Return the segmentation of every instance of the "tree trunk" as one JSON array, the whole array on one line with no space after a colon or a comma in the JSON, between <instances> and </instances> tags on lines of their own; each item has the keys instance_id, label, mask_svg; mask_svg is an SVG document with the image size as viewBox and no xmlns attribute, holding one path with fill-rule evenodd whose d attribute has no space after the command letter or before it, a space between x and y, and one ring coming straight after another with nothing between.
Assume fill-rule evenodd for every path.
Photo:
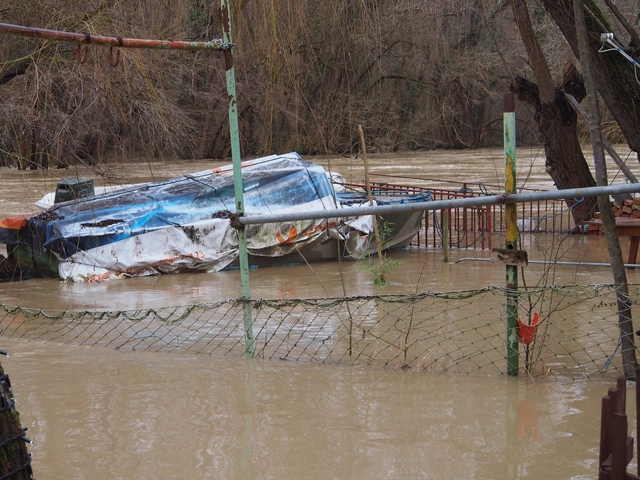
<instances>
[{"instance_id":1,"label":"tree trunk","mask_svg":"<svg viewBox=\"0 0 640 480\"><path fill-rule=\"evenodd\" d=\"M8 377L0 365L0 445L0 476L10 478L13 480L24 480L32 478L32 470L30 464L30 457L25 442L28 441L24 436L24 431L20 424L19 417L15 409L15 401L11 389L11 385Z\"/></svg>"},{"instance_id":2,"label":"tree trunk","mask_svg":"<svg viewBox=\"0 0 640 480\"><path fill-rule=\"evenodd\" d=\"M637 366L631 312L631 300L629 294L625 268L616 228L616 222L610 207L610 201L608 196L600 196L598 200L604 230L612 268L617 297L619 336L625 377L630 380L635 379L635 373ZM588 43L588 34L586 28L582 0L574 2L574 9L581 62L583 66L586 87L589 103L589 120L597 182L599 186L608 186L607 172L600 126L600 117L597 92L592 72L591 54Z\"/></svg>"},{"instance_id":3,"label":"tree trunk","mask_svg":"<svg viewBox=\"0 0 640 480\"><path fill-rule=\"evenodd\" d=\"M553 85L547 63L533 31L525 0L509 0L512 7L520 35L529 55L537 84L520 77L515 77L510 89L519 99L532 105L535 109L535 120L542 138L546 157L546 172L550 175L558 189L593 187L596 183L585 160L577 134L577 116L564 97L564 92L570 93L580 101L584 96L584 87L580 77L573 68L566 69L562 85L558 88ZM595 198L587 198L576 207L576 200L568 200L566 205L573 207L572 214L576 225L593 216L597 202Z\"/></svg>"},{"instance_id":4,"label":"tree trunk","mask_svg":"<svg viewBox=\"0 0 640 480\"><path fill-rule=\"evenodd\" d=\"M640 160L640 89L634 75L634 67L617 52L597 53L601 46L600 33L607 33L596 23L591 15L585 15L586 26L589 36L589 49L591 54L595 84L607 107L619 126L630 148L638 154ZM575 21L573 9L573 0L543 0L544 7L558 26L577 57L580 57L575 25ZM591 0L587 0L586 5L606 29L607 21L603 14Z\"/></svg>"}]
</instances>

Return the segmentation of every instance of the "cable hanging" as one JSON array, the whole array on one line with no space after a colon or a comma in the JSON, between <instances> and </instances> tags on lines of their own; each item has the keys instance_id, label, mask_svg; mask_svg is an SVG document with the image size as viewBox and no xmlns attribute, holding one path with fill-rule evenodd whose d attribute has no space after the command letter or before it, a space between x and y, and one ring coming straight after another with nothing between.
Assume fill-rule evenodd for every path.
<instances>
[{"instance_id":1,"label":"cable hanging","mask_svg":"<svg viewBox=\"0 0 640 480\"><path fill-rule=\"evenodd\" d=\"M599 51L600 52L618 51L619 53L634 65L634 74L637 82L640 84L640 80L638 77L638 67L640 67L639 63L629 55L619 46L613 41L614 35L613 33L602 33L601 36L602 45ZM611 48L605 49L605 44L607 43L613 47Z\"/></svg>"}]
</instances>

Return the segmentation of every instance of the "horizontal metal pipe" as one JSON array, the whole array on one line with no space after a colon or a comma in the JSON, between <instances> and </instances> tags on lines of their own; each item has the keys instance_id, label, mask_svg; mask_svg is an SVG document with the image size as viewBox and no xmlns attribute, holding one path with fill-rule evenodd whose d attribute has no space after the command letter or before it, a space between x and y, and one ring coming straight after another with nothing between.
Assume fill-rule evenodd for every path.
<instances>
[{"instance_id":1,"label":"horizontal metal pipe","mask_svg":"<svg viewBox=\"0 0 640 480\"><path fill-rule=\"evenodd\" d=\"M0 32L23 36L39 38L55 41L63 41L84 44L98 45L125 48L166 49L191 50L227 50L231 49L232 45L224 42L220 39L216 39L206 42L178 41L170 40L159 40L124 38L116 36L106 36L94 35L82 32L81 33L67 32L31 27L2 23L0 23Z\"/></svg>"},{"instance_id":2,"label":"horizontal metal pipe","mask_svg":"<svg viewBox=\"0 0 640 480\"><path fill-rule=\"evenodd\" d=\"M594 266L611 267L611 263L597 262L581 262L559 261L552 261L552 262L540 260L528 260L528 264L537 264L560 265L583 266ZM451 263L459 263L465 261L474 261L491 262L491 258L477 257L469 257L465 258L461 258ZM625 264L626 267L640 267L640 264Z\"/></svg>"},{"instance_id":3,"label":"horizontal metal pipe","mask_svg":"<svg viewBox=\"0 0 640 480\"><path fill-rule=\"evenodd\" d=\"M391 213L420 211L450 209L464 207L494 205L502 205L542 200L579 199L587 197L604 196L625 193L640 193L640 183L632 184L619 184L608 186L589 187L583 188L498 195L492 196L472 197L424 202L417 202L368 207L349 207L318 211L292 212L280 214L252 215L239 217L238 221L243 225L261 224L312 219L340 218L367 215L379 215Z\"/></svg>"}]
</instances>

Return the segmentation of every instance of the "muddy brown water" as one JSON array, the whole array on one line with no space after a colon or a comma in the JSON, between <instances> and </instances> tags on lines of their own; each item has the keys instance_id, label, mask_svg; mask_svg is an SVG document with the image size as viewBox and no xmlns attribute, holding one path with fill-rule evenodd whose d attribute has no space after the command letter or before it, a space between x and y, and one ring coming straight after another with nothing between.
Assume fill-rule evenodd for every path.
<instances>
[{"instance_id":1,"label":"muddy brown water","mask_svg":"<svg viewBox=\"0 0 640 480\"><path fill-rule=\"evenodd\" d=\"M298 479L303 478L336 479L407 478L434 479L596 479L601 399L612 385L611 378L567 381L427 373L386 369L145 352L126 352L0 337L0 349L11 352L0 360L11 379L23 425L28 427L36 479ZM407 250L392 255L399 263L389 274L387 287L374 287L371 273L358 262L332 263L264 268L250 271L252 298L320 297L375 293L407 293L419 290L463 290L504 284L505 269L476 259L488 254L479 250L452 251L450 262L444 264L440 250ZM42 279L0 285L2 303L50 309L129 309L212 301L240 295L239 272L230 271L213 274L185 274L131 279L95 284L79 284ZM490 184L503 182L501 150L370 155L372 173ZM33 203L56 186L58 179L73 176L73 171L19 171L1 168L0 217L35 211ZM561 256L564 261L589 262L606 261L602 239L596 236L572 236L563 240L535 234L527 239L530 260ZM129 183L203 170L224 162L196 162L187 164L122 164L109 170L111 180ZM573 264L554 271L553 284L612 282L608 268ZM528 176L527 187L550 188L539 152L527 149L518 152L520 179ZM364 177L361 161L353 158L317 158L320 162L357 183ZM544 278L542 268L531 264L525 275L531 284ZM635 270L629 270L629 282L639 283ZM629 403L630 423L635 424L634 408ZM79 171L80 176L95 176L89 171ZM405 179L389 183L416 183Z\"/></svg>"}]
</instances>

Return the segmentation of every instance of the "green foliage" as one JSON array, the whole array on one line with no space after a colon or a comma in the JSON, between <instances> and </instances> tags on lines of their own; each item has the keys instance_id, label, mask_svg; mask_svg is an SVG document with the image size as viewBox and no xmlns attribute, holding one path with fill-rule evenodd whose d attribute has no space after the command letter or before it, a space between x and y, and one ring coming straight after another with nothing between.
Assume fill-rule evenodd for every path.
<instances>
[{"instance_id":1,"label":"green foliage","mask_svg":"<svg viewBox=\"0 0 640 480\"><path fill-rule=\"evenodd\" d=\"M392 224L388 222L378 222L378 234L379 234L383 252L381 257L374 255L364 255L359 259L363 264L365 269L372 273L374 277L373 281L375 286L382 286L386 285L386 275L399 266L401 262L388 257L384 252L388 247L388 243L392 232ZM375 244L376 239L372 238L372 245Z\"/></svg>"},{"instance_id":2,"label":"green foliage","mask_svg":"<svg viewBox=\"0 0 640 480\"><path fill-rule=\"evenodd\" d=\"M377 262L371 259L368 270L374 274L374 285L379 286L385 286L387 283L386 278L387 274L391 272L401 264L401 262L397 260L393 260L388 257L383 253L382 257L383 259L382 266Z\"/></svg>"}]
</instances>

